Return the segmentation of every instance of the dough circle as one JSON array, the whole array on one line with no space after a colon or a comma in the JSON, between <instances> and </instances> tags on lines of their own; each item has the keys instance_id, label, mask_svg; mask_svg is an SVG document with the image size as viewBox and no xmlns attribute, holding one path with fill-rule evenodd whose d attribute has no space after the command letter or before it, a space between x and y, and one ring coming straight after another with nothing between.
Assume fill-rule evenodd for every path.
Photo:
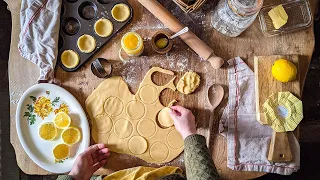
<instances>
[{"instance_id":1,"label":"dough circle","mask_svg":"<svg viewBox=\"0 0 320 180\"><path fill-rule=\"evenodd\" d=\"M117 116L121 114L124 108L123 102L118 98L116 97L111 97L107 98L107 99L104 104L104 109L107 114L111 116Z\"/></svg>"},{"instance_id":2,"label":"dough circle","mask_svg":"<svg viewBox=\"0 0 320 180\"><path fill-rule=\"evenodd\" d=\"M94 27L95 33L101 37L107 37L111 35L113 31L113 25L111 21L107 19L103 18L99 19L99 20L95 22Z\"/></svg>"},{"instance_id":3,"label":"dough circle","mask_svg":"<svg viewBox=\"0 0 320 180\"><path fill-rule=\"evenodd\" d=\"M109 147L112 151L119 152L126 151L124 150L128 149L128 145L127 140L123 139L122 139L118 137L114 134L112 134L109 136L108 143L108 149Z\"/></svg>"},{"instance_id":4,"label":"dough circle","mask_svg":"<svg viewBox=\"0 0 320 180\"><path fill-rule=\"evenodd\" d=\"M156 133L156 126L155 122L149 119L142 119L142 121L141 119L137 125L137 130L140 135L144 137L148 138L152 136Z\"/></svg>"},{"instance_id":5,"label":"dough circle","mask_svg":"<svg viewBox=\"0 0 320 180\"><path fill-rule=\"evenodd\" d=\"M196 90L200 84L200 77L197 73L193 72L188 72L184 74L184 75L179 81L177 85L177 90L180 92L184 94L190 94Z\"/></svg>"},{"instance_id":6,"label":"dough circle","mask_svg":"<svg viewBox=\"0 0 320 180\"><path fill-rule=\"evenodd\" d=\"M169 113L171 109L167 107L164 108L159 112L158 117L158 121L160 125L166 128L170 127L174 125L174 122Z\"/></svg>"},{"instance_id":7,"label":"dough circle","mask_svg":"<svg viewBox=\"0 0 320 180\"><path fill-rule=\"evenodd\" d=\"M145 113L145 108L144 104L139 101L135 100L130 102L129 102L126 108L126 112L129 117L134 120L135 120L139 119L143 117Z\"/></svg>"},{"instance_id":8,"label":"dough circle","mask_svg":"<svg viewBox=\"0 0 320 180\"><path fill-rule=\"evenodd\" d=\"M143 137L139 136L134 136L129 140L128 147L131 153L136 154L134 155L139 155L144 153L147 150L148 146L147 142Z\"/></svg>"},{"instance_id":9,"label":"dough circle","mask_svg":"<svg viewBox=\"0 0 320 180\"><path fill-rule=\"evenodd\" d=\"M158 162L160 162L165 161L169 154L169 150L166 144L165 144L161 142L156 142L151 146L150 150L150 154L151 158Z\"/></svg>"},{"instance_id":10,"label":"dough circle","mask_svg":"<svg viewBox=\"0 0 320 180\"><path fill-rule=\"evenodd\" d=\"M70 68L75 68L79 63L80 62L80 58L78 54L75 51L71 50L65 50L61 55L60 59L61 59L62 64L66 67L72 69Z\"/></svg>"},{"instance_id":11,"label":"dough circle","mask_svg":"<svg viewBox=\"0 0 320 180\"><path fill-rule=\"evenodd\" d=\"M93 126L98 133L102 133L103 134L107 133L112 129L113 125L112 120L109 116L105 114L100 114L102 115L98 115L94 118L93 122Z\"/></svg>"},{"instance_id":12,"label":"dough circle","mask_svg":"<svg viewBox=\"0 0 320 180\"><path fill-rule=\"evenodd\" d=\"M149 85L145 85L147 86L143 86L140 90L140 96L141 100L145 103L150 104L154 103L158 98L159 97L157 88L153 86Z\"/></svg>"},{"instance_id":13,"label":"dough circle","mask_svg":"<svg viewBox=\"0 0 320 180\"><path fill-rule=\"evenodd\" d=\"M116 135L117 136L122 139L124 139L128 137L132 134L133 130L133 126L131 122L125 119L122 119L118 120L115 124L114 131Z\"/></svg>"},{"instance_id":14,"label":"dough circle","mask_svg":"<svg viewBox=\"0 0 320 180\"><path fill-rule=\"evenodd\" d=\"M112 9L111 14L112 12L112 16L115 20L119 22L123 22L127 20L130 16L130 9L126 4L120 3L121 4L116 4Z\"/></svg>"},{"instance_id":15,"label":"dough circle","mask_svg":"<svg viewBox=\"0 0 320 180\"><path fill-rule=\"evenodd\" d=\"M171 131L168 134L167 138L167 142L169 146L175 149L181 148L184 144L183 138L182 137L179 132L175 129Z\"/></svg>"},{"instance_id":16,"label":"dough circle","mask_svg":"<svg viewBox=\"0 0 320 180\"><path fill-rule=\"evenodd\" d=\"M91 53L96 47L96 40L91 35L85 34L83 35L78 38L77 45L80 51L84 53Z\"/></svg>"}]
</instances>

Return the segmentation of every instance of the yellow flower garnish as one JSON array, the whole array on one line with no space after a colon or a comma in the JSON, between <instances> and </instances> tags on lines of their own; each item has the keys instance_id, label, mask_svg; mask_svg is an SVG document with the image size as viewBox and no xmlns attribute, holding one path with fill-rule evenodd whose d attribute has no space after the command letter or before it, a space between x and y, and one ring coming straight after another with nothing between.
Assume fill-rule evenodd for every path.
<instances>
[{"instance_id":1,"label":"yellow flower garnish","mask_svg":"<svg viewBox=\"0 0 320 180\"><path fill-rule=\"evenodd\" d=\"M59 108L54 110L55 115L56 114L60 112L65 112L63 113L69 114L69 109L67 104L66 103L62 103L62 105L61 103Z\"/></svg>"},{"instance_id":2,"label":"yellow flower garnish","mask_svg":"<svg viewBox=\"0 0 320 180\"><path fill-rule=\"evenodd\" d=\"M36 101L34 105L34 111L37 115L43 119L49 116L49 115L53 110L52 105L50 99L42 96L40 97L36 100Z\"/></svg>"}]
</instances>

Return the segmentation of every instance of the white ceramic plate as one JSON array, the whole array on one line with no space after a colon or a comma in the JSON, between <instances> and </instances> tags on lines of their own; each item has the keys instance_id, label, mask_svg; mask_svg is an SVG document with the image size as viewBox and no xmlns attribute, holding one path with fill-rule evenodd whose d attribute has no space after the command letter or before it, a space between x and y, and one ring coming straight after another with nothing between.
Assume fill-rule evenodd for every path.
<instances>
[{"instance_id":1,"label":"white ceramic plate","mask_svg":"<svg viewBox=\"0 0 320 180\"><path fill-rule=\"evenodd\" d=\"M55 173L64 173L70 171L77 156L89 146L90 138L90 131L86 115L78 101L66 90L58 86L51 84L38 84L31 87L24 93L19 102L16 113L16 127L19 139L26 153L37 165L46 170ZM55 115L54 111L60 107L64 103L67 105L69 110L69 115L72 121L71 125L79 127L81 131L82 135L80 142L70 147L71 150L70 157L64 161L56 162L52 153L53 148L58 144L63 143L61 136L61 130L58 130L58 136L52 141L48 141L41 139L38 135L38 129L42 122L52 122ZM52 111L50 108L45 108L51 113L47 116L43 114L44 116L43 120L41 117L41 113L37 112L35 107L39 105L43 105L46 103L39 103L39 98L40 98L49 104L47 107L52 107Z\"/></svg>"}]
</instances>

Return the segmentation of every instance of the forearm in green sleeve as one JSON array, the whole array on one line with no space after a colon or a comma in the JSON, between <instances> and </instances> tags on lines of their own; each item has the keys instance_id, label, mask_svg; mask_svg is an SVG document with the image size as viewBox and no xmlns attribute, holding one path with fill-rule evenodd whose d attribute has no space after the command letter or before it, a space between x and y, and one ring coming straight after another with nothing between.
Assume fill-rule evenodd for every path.
<instances>
[{"instance_id":1,"label":"forearm in green sleeve","mask_svg":"<svg viewBox=\"0 0 320 180\"><path fill-rule=\"evenodd\" d=\"M187 179L198 180L213 180L220 179L215 166L213 162L212 158L206 145L206 142L205 137L197 134L195 135L191 135L185 138L185 142L184 140L185 145L184 156L185 160L186 172Z\"/></svg>"},{"instance_id":2,"label":"forearm in green sleeve","mask_svg":"<svg viewBox=\"0 0 320 180\"><path fill-rule=\"evenodd\" d=\"M59 175L57 179L58 180L74 180L71 176L67 175Z\"/></svg>"}]
</instances>

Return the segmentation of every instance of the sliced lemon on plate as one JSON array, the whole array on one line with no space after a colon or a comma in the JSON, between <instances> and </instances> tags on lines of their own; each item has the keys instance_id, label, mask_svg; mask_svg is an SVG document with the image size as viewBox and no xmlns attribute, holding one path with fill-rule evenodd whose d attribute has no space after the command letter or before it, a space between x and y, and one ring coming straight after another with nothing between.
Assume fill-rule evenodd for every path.
<instances>
[{"instance_id":1,"label":"sliced lemon on plate","mask_svg":"<svg viewBox=\"0 0 320 180\"><path fill-rule=\"evenodd\" d=\"M53 150L53 154L56 161L64 160L65 159L69 157L70 151L69 146L65 144L59 144L55 146Z\"/></svg>"},{"instance_id":2,"label":"sliced lemon on plate","mask_svg":"<svg viewBox=\"0 0 320 180\"><path fill-rule=\"evenodd\" d=\"M60 112L58 113L57 113L53 121L55 126L60 129L64 129L70 126L71 122L71 118L65 113L64 112Z\"/></svg>"},{"instance_id":3,"label":"sliced lemon on plate","mask_svg":"<svg viewBox=\"0 0 320 180\"><path fill-rule=\"evenodd\" d=\"M57 135L57 129L53 123L49 122L48 123L44 123L40 125L39 130L39 135L42 139L47 140L51 140L55 139L55 138Z\"/></svg>"},{"instance_id":4,"label":"sliced lemon on plate","mask_svg":"<svg viewBox=\"0 0 320 180\"><path fill-rule=\"evenodd\" d=\"M81 133L79 129L80 128L74 127L69 127L64 130L63 131L61 136L63 140L64 143L70 145L72 145L80 141L81 137Z\"/></svg>"}]
</instances>

